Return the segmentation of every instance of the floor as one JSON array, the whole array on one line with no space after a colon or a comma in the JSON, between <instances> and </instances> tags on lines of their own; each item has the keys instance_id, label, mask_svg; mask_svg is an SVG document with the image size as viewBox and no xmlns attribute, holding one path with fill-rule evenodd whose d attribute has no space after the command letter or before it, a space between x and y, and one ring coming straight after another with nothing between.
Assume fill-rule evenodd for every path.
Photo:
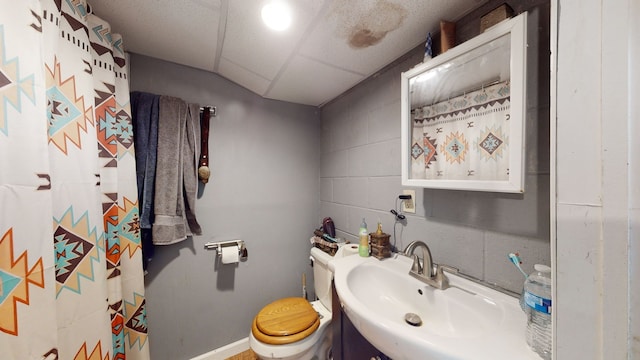
<instances>
[{"instance_id":1,"label":"floor","mask_svg":"<svg viewBox=\"0 0 640 360\"><path fill-rule=\"evenodd\" d=\"M243 352L239 354L233 356L226 359L224 360L258 360L258 358L255 354L251 349L248 350Z\"/></svg>"}]
</instances>

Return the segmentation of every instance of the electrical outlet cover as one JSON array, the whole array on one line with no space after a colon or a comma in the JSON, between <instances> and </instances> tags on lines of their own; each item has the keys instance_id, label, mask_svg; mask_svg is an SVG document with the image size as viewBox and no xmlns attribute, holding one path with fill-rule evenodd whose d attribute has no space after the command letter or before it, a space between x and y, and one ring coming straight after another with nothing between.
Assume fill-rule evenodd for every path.
<instances>
[{"instance_id":1,"label":"electrical outlet cover","mask_svg":"<svg viewBox=\"0 0 640 360\"><path fill-rule=\"evenodd\" d=\"M404 195L411 195L411 199L405 200L403 200L401 204L401 208L402 212L409 213L416 213L415 204L416 197L416 193L415 190L412 190L404 189L403 192Z\"/></svg>"}]
</instances>

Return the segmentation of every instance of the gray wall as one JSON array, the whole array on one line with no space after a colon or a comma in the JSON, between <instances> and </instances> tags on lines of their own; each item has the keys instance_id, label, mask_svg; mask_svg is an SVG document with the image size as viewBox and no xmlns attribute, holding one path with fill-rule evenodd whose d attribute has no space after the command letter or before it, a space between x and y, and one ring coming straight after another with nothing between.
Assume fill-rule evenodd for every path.
<instances>
[{"instance_id":1,"label":"gray wall","mask_svg":"<svg viewBox=\"0 0 640 360\"><path fill-rule=\"evenodd\" d=\"M371 231L380 219L384 231L393 235L395 225L397 247L403 249L411 240L424 240L430 246L435 262L448 264L459 268L462 272L517 292L522 290L523 277L507 259L509 252L519 252L523 259L525 271L530 272L536 262L550 265L549 132L549 1L510 1L511 6L518 12L527 9L529 13L528 23L529 39L527 106L526 190L524 195L481 192L417 189L417 214L407 216L406 223L396 223L390 209L396 208L396 200L402 192L400 173L400 74L422 61L423 50L420 46L379 73L322 108L321 205L321 216L331 216L336 224L339 236L355 241L361 219L365 217ZM459 43L478 34L480 17L504 1L492 1L457 22Z\"/></svg>"},{"instance_id":2,"label":"gray wall","mask_svg":"<svg viewBox=\"0 0 640 360\"><path fill-rule=\"evenodd\" d=\"M211 120L210 149L211 180L200 192L196 212L204 233L181 243L156 248L156 254L149 267L145 281L151 352L153 360L170 360L189 359L248 336L253 316L268 302L284 296L301 296L301 274L307 271L307 278L313 278L309 263L309 238L317 224L318 214L320 125L317 108L264 99L217 75L139 55L133 54L131 58L131 89L179 97L190 102L217 106L219 115ZM249 253L248 261L233 265L216 266L213 252L202 249L205 242L237 239L245 240Z\"/></svg>"}]
</instances>

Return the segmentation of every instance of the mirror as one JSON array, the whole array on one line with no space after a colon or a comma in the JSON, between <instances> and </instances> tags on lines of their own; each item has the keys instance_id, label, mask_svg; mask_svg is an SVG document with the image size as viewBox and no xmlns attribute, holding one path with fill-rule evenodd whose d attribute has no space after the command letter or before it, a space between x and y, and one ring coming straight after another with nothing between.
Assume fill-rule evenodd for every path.
<instances>
[{"instance_id":1,"label":"mirror","mask_svg":"<svg viewBox=\"0 0 640 360\"><path fill-rule=\"evenodd\" d=\"M420 187L446 189L519 193L524 192L525 149L526 77L526 12L497 24L480 35L402 74L401 82L402 150L402 185Z\"/></svg>"}]
</instances>

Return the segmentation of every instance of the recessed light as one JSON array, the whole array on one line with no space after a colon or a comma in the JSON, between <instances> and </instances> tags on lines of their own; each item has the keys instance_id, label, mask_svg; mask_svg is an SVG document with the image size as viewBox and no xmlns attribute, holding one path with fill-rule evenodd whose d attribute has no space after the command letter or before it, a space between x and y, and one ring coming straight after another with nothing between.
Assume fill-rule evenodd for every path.
<instances>
[{"instance_id":1,"label":"recessed light","mask_svg":"<svg viewBox=\"0 0 640 360\"><path fill-rule=\"evenodd\" d=\"M276 1L272 1L264 5L261 12L262 18L266 25L270 28L277 31L282 31L286 29L290 26L291 22L291 11L288 5L282 1Z\"/></svg>"}]
</instances>

